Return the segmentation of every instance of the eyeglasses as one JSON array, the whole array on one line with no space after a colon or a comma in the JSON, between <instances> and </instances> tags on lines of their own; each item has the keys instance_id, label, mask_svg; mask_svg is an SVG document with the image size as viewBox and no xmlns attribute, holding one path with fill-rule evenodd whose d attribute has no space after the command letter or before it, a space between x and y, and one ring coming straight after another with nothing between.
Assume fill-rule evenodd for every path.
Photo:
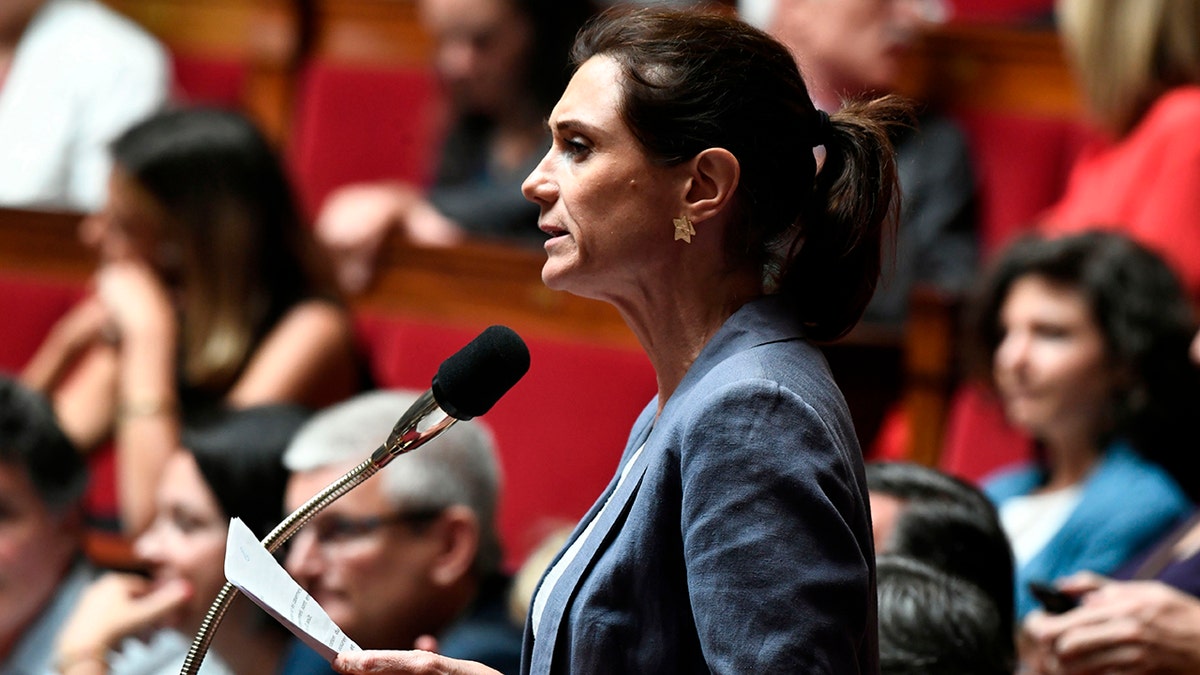
<instances>
[{"instance_id":1,"label":"eyeglasses","mask_svg":"<svg viewBox=\"0 0 1200 675\"><path fill-rule=\"evenodd\" d=\"M325 545L345 543L373 533L383 527L398 524L408 525L419 531L437 519L445 509L440 507L435 509L404 511L388 514L357 518L335 515L313 519L309 526L318 544Z\"/></svg>"}]
</instances>

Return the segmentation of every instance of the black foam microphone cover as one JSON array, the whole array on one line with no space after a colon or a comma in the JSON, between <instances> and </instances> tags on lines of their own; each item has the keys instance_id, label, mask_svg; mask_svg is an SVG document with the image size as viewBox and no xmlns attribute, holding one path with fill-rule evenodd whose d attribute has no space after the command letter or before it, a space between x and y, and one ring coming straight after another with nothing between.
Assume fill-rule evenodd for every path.
<instances>
[{"instance_id":1,"label":"black foam microphone cover","mask_svg":"<svg viewBox=\"0 0 1200 675\"><path fill-rule=\"evenodd\" d=\"M485 413L528 371L530 363L529 351L524 342L513 330L504 326L495 325L486 329L477 337L441 364L432 382L433 395L439 406L445 413L460 420L467 420Z\"/></svg>"}]
</instances>

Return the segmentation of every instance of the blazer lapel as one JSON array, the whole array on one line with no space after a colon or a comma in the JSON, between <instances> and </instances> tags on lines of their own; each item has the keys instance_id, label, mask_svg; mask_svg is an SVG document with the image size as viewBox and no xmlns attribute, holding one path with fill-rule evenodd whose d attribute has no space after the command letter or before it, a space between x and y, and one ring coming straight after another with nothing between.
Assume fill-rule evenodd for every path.
<instances>
[{"instance_id":1,"label":"blazer lapel","mask_svg":"<svg viewBox=\"0 0 1200 675\"><path fill-rule=\"evenodd\" d=\"M610 540L616 524L624 518L645 473L649 448L645 449L633 458L628 474L615 490L609 490L610 498L598 500L599 509L594 517L598 519L574 559L570 561L566 569L552 590L542 614L537 638L533 642L530 673L550 673L558 640L564 626L563 617L582 580L603 544ZM634 441L634 449L647 444L651 426L647 425Z\"/></svg>"},{"instance_id":2,"label":"blazer lapel","mask_svg":"<svg viewBox=\"0 0 1200 675\"><path fill-rule=\"evenodd\" d=\"M605 507L605 497L601 497L588 516L576 529L575 537L580 536L589 518L599 518L575 558L571 561L551 592L541 616L537 637L533 640L532 653L524 672L541 674L551 672L558 640L564 628L563 617L602 545L610 541L617 523L623 520L640 485L648 462L656 451L649 439L655 416L657 397L639 417L623 457L628 457L645 443L645 448L632 464L629 474L619 488L613 491L619 479L619 472L605 492L613 496ZM790 311L777 298L767 297L750 302L737 311L741 320L727 322L704 348L664 407L659 418L666 419L675 414L686 394L713 366L733 353L764 343L801 337L804 331L794 320Z\"/></svg>"}]
</instances>

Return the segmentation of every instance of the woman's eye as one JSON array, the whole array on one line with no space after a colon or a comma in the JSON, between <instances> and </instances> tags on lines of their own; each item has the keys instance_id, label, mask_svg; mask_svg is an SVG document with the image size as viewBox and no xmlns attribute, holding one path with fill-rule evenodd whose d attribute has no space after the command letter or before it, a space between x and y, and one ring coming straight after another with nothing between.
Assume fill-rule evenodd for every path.
<instances>
[{"instance_id":1,"label":"woman's eye","mask_svg":"<svg viewBox=\"0 0 1200 675\"><path fill-rule=\"evenodd\" d=\"M580 159L587 156L590 152L590 147L583 142L577 139L563 139L562 144L566 155L575 159Z\"/></svg>"},{"instance_id":2,"label":"woman's eye","mask_svg":"<svg viewBox=\"0 0 1200 675\"><path fill-rule=\"evenodd\" d=\"M210 525L205 519L194 514L181 511L175 511L170 514L169 519L172 526L181 533L188 534L196 532Z\"/></svg>"},{"instance_id":3,"label":"woman's eye","mask_svg":"<svg viewBox=\"0 0 1200 675\"><path fill-rule=\"evenodd\" d=\"M1037 327L1035 331L1040 338L1059 340L1064 339L1071 335L1071 331L1065 327L1053 325L1043 325Z\"/></svg>"}]
</instances>

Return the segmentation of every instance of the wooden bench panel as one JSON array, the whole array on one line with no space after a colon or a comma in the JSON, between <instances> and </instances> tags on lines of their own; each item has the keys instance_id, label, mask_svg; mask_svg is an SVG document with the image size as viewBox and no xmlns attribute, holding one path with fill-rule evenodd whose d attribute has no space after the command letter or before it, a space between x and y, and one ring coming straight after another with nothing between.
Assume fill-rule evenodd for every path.
<instances>
[{"instance_id":1,"label":"wooden bench panel","mask_svg":"<svg viewBox=\"0 0 1200 675\"><path fill-rule=\"evenodd\" d=\"M951 24L927 34L907 57L898 89L902 93L921 101L952 110L974 109L1034 116L1078 119L1083 111L1080 95L1057 34L1048 30L1023 30L1005 27Z\"/></svg>"}]
</instances>

